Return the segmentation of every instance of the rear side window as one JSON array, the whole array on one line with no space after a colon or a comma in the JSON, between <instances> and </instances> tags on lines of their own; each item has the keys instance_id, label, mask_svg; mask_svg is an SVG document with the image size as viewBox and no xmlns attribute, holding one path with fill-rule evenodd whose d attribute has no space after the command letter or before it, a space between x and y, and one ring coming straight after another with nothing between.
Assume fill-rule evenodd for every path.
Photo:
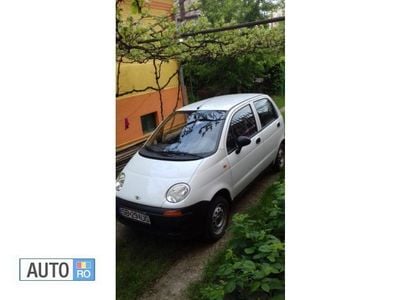
<instances>
[{"instance_id":1,"label":"rear side window","mask_svg":"<svg viewBox=\"0 0 400 300\"><path fill-rule=\"evenodd\" d=\"M260 119L262 128L266 127L269 124L279 117L272 103L267 99L262 99L254 102L255 107L257 112Z\"/></svg>"},{"instance_id":2,"label":"rear side window","mask_svg":"<svg viewBox=\"0 0 400 300\"><path fill-rule=\"evenodd\" d=\"M252 111L249 104L235 113L232 118L229 129L227 140L227 147L228 153L232 152L236 147L236 141L239 136L246 136L250 138L256 134L257 130L256 122Z\"/></svg>"}]
</instances>

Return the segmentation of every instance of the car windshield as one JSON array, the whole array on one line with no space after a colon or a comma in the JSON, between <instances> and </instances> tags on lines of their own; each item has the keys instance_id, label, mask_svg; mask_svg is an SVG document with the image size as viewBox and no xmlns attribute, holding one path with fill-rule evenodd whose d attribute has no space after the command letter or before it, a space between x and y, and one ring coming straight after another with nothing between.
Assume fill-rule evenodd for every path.
<instances>
[{"instance_id":1,"label":"car windshield","mask_svg":"<svg viewBox=\"0 0 400 300\"><path fill-rule=\"evenodd\" d=\"M196 111L178 111L169 116L156 130L149 139L139 153L144 156L161 159L174 160L191 160L203 158L210 155L216 151L226 115L225 111L198 110Z\"/></svg>"}]
</instances>

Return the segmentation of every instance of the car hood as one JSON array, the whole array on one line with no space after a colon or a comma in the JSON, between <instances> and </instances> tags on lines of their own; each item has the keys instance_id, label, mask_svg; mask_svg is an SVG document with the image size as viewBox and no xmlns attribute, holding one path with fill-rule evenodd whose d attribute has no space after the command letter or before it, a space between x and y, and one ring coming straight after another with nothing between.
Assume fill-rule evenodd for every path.
<instances>
[{"instance_id":1,"label":"car hood","mask_svg":"<svg viewBox=\"0 0 400 300\"><path fill-rule=\"evenodd\" d=\"M172 161L152 159L144 157L136 153L122 171L125 173L125 181L121 190L117 192L117 196L123 199L140 204L156 207L163 207L164 202L166 201L165 196L168 189L173 185L180 182L189 183L193 175L204 159L185 161Z\"/></svg>"}]
</instances>

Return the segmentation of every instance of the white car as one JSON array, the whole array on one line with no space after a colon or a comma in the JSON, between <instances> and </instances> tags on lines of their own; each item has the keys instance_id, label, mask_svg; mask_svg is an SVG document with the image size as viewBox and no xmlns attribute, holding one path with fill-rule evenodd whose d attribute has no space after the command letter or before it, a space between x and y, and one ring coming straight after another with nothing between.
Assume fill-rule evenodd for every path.
<instances>
[{"instance_id":1,"label":"white car","mask_svg":"<svg viewBox=\"0 0 400 300\"><path fill-rule=\"evenodd\" d=\"M161 123L144 145L131 159L119 175L116 183L117 217L123 223L133 225L139 228L153 230L171 235L189 235L201 233L211 240L217 240L224 234L229 218L230 205L237 195L266 168L271 165L278 170L284 168L284 120L277 106L269 96L262 94L233 94L210 98L180 108Z\"/></svg>"}]
</instances>

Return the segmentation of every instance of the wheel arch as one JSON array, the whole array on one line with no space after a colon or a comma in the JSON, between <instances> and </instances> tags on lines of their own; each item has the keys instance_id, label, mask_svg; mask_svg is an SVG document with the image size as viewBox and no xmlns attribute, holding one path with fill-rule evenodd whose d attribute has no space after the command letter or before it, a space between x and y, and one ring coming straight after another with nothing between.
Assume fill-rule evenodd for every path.
<instances>
[{"instance_id":1,"label":"wheel arch","mask_svg":"<svg viewBox=\"0 0 400 300\"><path fill-rule=\"evenodd\" d=\"M225 198L230 204L233 200L231 196L231 194L229 190L225 188L220 189L218 192L216 192L212 198L213 199L217 196L221 196Z\"/></svg>"}]
</instances>

